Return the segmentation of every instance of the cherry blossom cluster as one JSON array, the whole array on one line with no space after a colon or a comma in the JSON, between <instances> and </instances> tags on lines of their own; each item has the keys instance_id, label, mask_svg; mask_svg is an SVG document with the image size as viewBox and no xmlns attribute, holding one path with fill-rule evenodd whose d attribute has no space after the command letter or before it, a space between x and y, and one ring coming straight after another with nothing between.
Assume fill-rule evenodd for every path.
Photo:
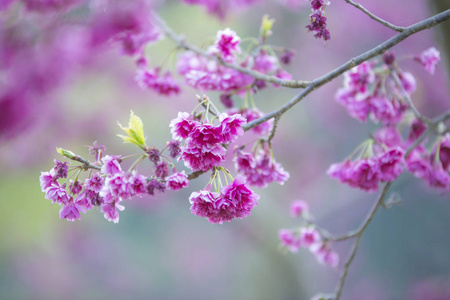
<instances>
[{"instance_id":1,"label":"cherry blossom cluster","mask_svg":"<svg viewBox=\"0 0 450 300\"><path fill-rule=\"evenodd\" d=\"M269 75L273 75L282 79L292 79L292 76L287 72L281 69L278 57L270 54L264 47L255 53L252 50L250 55L242 57L237 56L242 52L240 46L240 37L232 30L228 28L218 32L215 43L208 48L208 52L211 56L211 58L204 57L191 51L187 51L179 56L177 65L178 73L184 77L187 84L199 90L206 91L218 91L222 93L223 97L229 97L234 94L240 95L245 93L262 89L266 87L266 82L255 79L232 68L226 67L212 57L217 57L227 62L239 64L240 66ZM289 52L284 60L289 62L292 52Z\"/></svg>"},{"instance_id":2,"label":"cherry blossom cluster","mask_svg":"<svg viewBox=\"0 0 450 300\"><path fill-rule=\"evenodd\" d=\"M430 47L430 48L424 51L419 55L414 56L414 60L422 64L422 65L425 69L427 71L431 74L434 74L436 65L440 60L440 52L434 47Z\"/></svg>"},{"instance_id":3,"label":"cherry blossom cluster","mask_svg":"<svg viewBox=\"0 0 450 300\"><path fill-rule=\"evenodd\" d=\"M236 218L242 219L244 217L249 216L252 209L258 202L259 196L246 186L245 179L238 175L231 183L221 187L220 175L219 172L223 171L225 180L230 173L226 170L221 168L217 168L211 180L216 188L215 192L211 192L211 183L208 184L206 188L200 191L192 193L189 198L189 201L191 205L190 209L193 214L202 217L207 218L210 223L219 223L228 222ZM217 178L219 182L215 182Z\"/></svg>"},{"instance_id":4,"label":"cherry blossom cluster","mask_svg":"<svg viewBox=\"0 0 450 300\"><path fill-rule=\"evenodd\" d=\"M16 6L23 11L20 18L0 18L0 57L3 63L0 69L3 78L0 99L1 135L9 138L29 126L34 118L26 118L33 110L49 99L49 94L62 84L70 74L92 65L95 60L101 58L108 46L119 47L121 54L132 57L135 61L137 66L136 82L141 88L151 90L161 95L172 96L180 93L180 83L163 63L150 66L147 50L148 46L162 39L164 35L156 23L152 13L155 2L142 0L128 1L124 0L112 1L64 0L10 0L0 4L0 8L6 11L12 6ZM247 93L253 93L266 87L267 83L222 65L221 60L241 67L283 79L292 79L291 75L280 67L281 63L288 64L293 56L293 51L284 51L278 58L273 47L265 43L274 21L267 18L261 28L260 36L252 40L248 52L241 51L241 38L232 30L227 28L218 32L214 44L204 50L210 58L188 51L178 57L178 71L188 85L202 91L221 91L224 100L231 99L231 95L243 95ZM260 0L184 0L185 3L205 6L209 12L223 18L229 10L237 10L261 2ZM328 1L311 1L311 8L316 12L323 12ZM325 20L323 16L312 29L325 36L328 31L320 29ZM285 5L290 8L299 6L300 1L284 1ZM78 12L75 22L71 17L73 11L82 11L82 17L78 19ZM169 53L169 58L183 47L178 47ZM23 33L28 31L37 32L32 37ZM24 5L11 5L16 2L23 2Z\"/></svg>"},{"instance_id":5,"label":"cherry blossom cluster","mask_svg":"<svg viewBox=\"0 0 450 300\"><path fill-rule=\"evenodd\" d=\"M170 190L175 191L188 187L189 181L185 171L178 172L171 159L182 160L187 168L199 172L212 171L211 179L205 188L198 192L193 192L189 199L192 213L198 216L207 218L210 223L221 223L248 216L253 208L258 202L259 196L248 187L244 176L238 175L234 180L228 170L220 165L225 158L228 145L245 133L241 127L247 121L238 114L230 115L223 113L219 113L210 100L205 96L191 114L181 112L170 124L174 140L168 142L162 150L146 145L142 121L131 111L128 128L118 124L127 135L119 135L125 142L136 145L144 153L127 156L115 155L105 155L105 147L96 143L89 150L95 158L94 164L69 151L59 148L58 152L63 156L82 164L69 169L68 162L55 161L55 166L48 172L42 172L40 178L41 189L45 194L45 198L61 205L60 218L72 221L80 218L80 212L84 213L94 207L99 206L107 221L119 222L119 212L124 209L123 202L137 196L152 195ZM137 167L145 159L153 163L154 175L144 176L136 171ZM139 156L126 172L122 168L124 159ZM81 172L89 172L84 181L80 179ZM198 107L206 105L206 110L197 112ZM224 178L225 184L223 186L220 173ZM163 154L167 149L169 156ZM68 178L70 172L74 173ZM180 141L185 141L183 146Z\"/></svg>"},{"instance_id":6,"label":"cherry blossom cluster","mask_svg":"<svg viewBox=\"0 0 450 300\"><path fill-rule=\"evenodd\" d=\"M242 218L248 216L258 201L259 195L255 194L246 184L252 185L248 178L238 175L234 180L229 171L220 165L225 159L228 145L244 134L242 127L247 121L239 114L229 115L218 111L206 95L200 102L198 106L206 106L206 110L196 113L196 109L190 114L186 112L180 112L177 118L171 121L170 126L174 140L184 141L179 159L184 161L185 166L194 171L207 171L212 170L211 180L203 190L193 192L189 198L191 212L198 216L206 218L211 223L219 223L228 222L236 218ZM222 174L226 184L223 185L220 174ZM228 185L228 179L233 181Z\"/></svg>"},{"instance_id":7,"label":"cherry blossom cluster","mask_svg":"<svg viewBox=\"0 0 450 300\"><path fill-rule=\"evenodd\" d=\"M408 105L403 98L402 89L410 96L416 89L416 81L414 77L411 73L401 70L396 61L394 52L386 53L378 62L365 62L345 73L344 74L344 86L338 90L335 96L337 102L346 107L349 114L353 117L361 121L367 121L369 117L376 122L380 122L384 124L398 124L403 118L405 113L408 109ZM415 60L420 62L426 70L433 74L436 65L440 58L439 53L433 46L419 55L415 56ZM393 76L398 76L402 86L398 86L394 81Z\"/></svg>"},{"instance_id":8,"label":"cherry blossom cluster","mask_svg":"<svg viewBox=\"0 0 450 300\"><path fill-rule=\"evenodd\" d=\"M326 24L327 19L325 16L325 8L331 3L327 0L309 0L312 13L310 16L310 24L306 26L307 29L314 32L314 37L326 41L330 39L330 33L327 27L327 22Z\"/></svg>"},{"instance_id":9,"label":"cherry blossom cluster","mask_svg":"<svg viewBox=\"0 0 450 300\"><path fill-rule=\"evenodd\" d=\"M139 86L144 89L150 89L155 91L161 95L169 96L180 93L180 89L179 84L169 71L167 71L162 75L159 67L152 69L148 69L145 65L138 69L135 79Z\"/></svg>"},{"instance_id":10,"label":"cherry blossom cluster","mask_svg":"<svg viewBox=\"0 0 450 300\"><path fill-rule=\"evenodd\" d=\"M344 87L339 89L336 95L336 99L340 104L344 105L351 116L365 122L369 117L376 122L381 122L383 126L375 133L373 138L366 142L353 153L351 157L340 163L331 165L327 172L332 177L354 188L358 188L368 192L376 192L380 182L392 182L405 170L422 179L430 186L444 190L448 190L450 186L450 176L448 166L448 133L444 136L439 136L427 151L426 139L420 143L407 154L407 151L426 129L426 125L420 119L415 119L411 122L406 116L411 113L412 109L405 98L410 96L416 88L416 83L412 74L403 71L398 67L394 53L386 53L379 62L365 62L345 73L344 78ZM439 60L439 53L433 46L418 56L426 71L434 70L436 64ZM403 139L400 128L405 132L409 128L406 140ZM395 75L399 79L400 85L395 82Z\"/></svg>"},{"instance_id":11,"label":"cherry blossom cluster","mask_svg":"<svg viewBox=\"0 0 450 300\"><path fill-rule=\"evenodd\" d=\"M392 182L403 172L404 166L404 157L405 151L398 146L388 148L384 147L373 147L373 142L371 140L366 143L362 152L361 158L352 161L348 159L341 163L331 165L327 172L332 178L338 179L341 183L345 183L354 188L358 188L370 192L377 192L379 182Z\"/></svg>"},{"instance_id":12,"label":"cherry blossom cluster","mask_svg":"<svg viewBox=\"0 0 450 300\"><path fill-rule=\"evenodd\" d=\"M360 65L352 69L344 74L344 86L337 91L336 96L336 101L345 107L351 116L361 121L367 121L370 116L373 121L385 124L396 124L401 121L408 107L403 98L399 89L389 77L389 67L381 61L376 73L374 70L375 66L373 62L365 62ZM410 95L416 90L416 81L412 74L408 72L396 71L403 85L403 89Z\"/></svg>"},{"instance_id":13,"label":"cherry blossom cluster","mask_svg":"<svg viewBox=\"0 0 450 300\"><path fill-rule=\"evenodd\" d=\"M446 135L438 139L430 151L427 151L426 147L422 145L414 149L406 159L406 169L416 177L424 180L428 186L440 189L441 190L450 190L450 133L447 133Z\"/></svg>"},{"instance_id":14,"label":"cherry blossom cluster","mask_svg":"<svg viewBox=\"0 0 450 300\"><path fill-rule=\"evenodd\" d=\"M285 171L281 165L273 158L270 149L266 147L264 142L260 140L263 144L261 148L252 152L253 153L246 152L239 148L235 150L235 157L234 159L236 171L244 177L249 185L261 188L266 188L271 182L276 182L282 185L289 179L289 173Z\"/></svg>"},{"instance_id":15,"label":"cherry blossom cluster","mask_svg":"<svg viewBox=\"0 0 450 300\"><path fill-rule=\"evenodd\" d=\"M323 265L327 265L333 267L337 267L339 263L339 255L331 247L328 241L322 237L319 231L312 224L307 202L300 200L296 200L291 203L290 213L292 217L301 217L307 224L297 229L281 229L279 232L279 237L281 244L291 252L294 253L298 252L300 248L308 248L312 254L313 253L319 263Z\"/></svg>"},{"instance_id":16,"label":"cherry blossom cluster","mask_svg":"<svg viewBox=\"0 0 450 300\"><path fill-rule=\"evenodd\" d=\"M155 167L155 176L145 176L133 170L123 171L121 165L123 159L119 156L103 155L103 151L98 151L97 160L94 165L101 169L97 171L90 170L87 178L83 181L78 178L82 171L87 171L83 165L71 167L70 172L76 172L74 181L68 178L68 162L62 163L55 159L55 166L48 172L42 172L40 177L41 189L45 194L45 198L62 206L59 218L74 221L80 218L80 212L85 212L95 207L99 207L107 221L119 222L119 212L124 209L122 202L136 196L141 197L146 194L154 195L155 189L163 193L166 189L176 191L188 186L189 182L185 173L174 170L170 176L168 170L161 171L161 164ZM64 150L59 151L65 156L72 155ZM57 180L66 179L62 184ZM103 145L96 149L104 150ZM97 151L93 146L91 150Z\"/></svg>"},{"instance_id":17,"label":"cherry blossom cluster","mask_svg":"<svg viewBox=\"0 0 450 300\"><path fill-rule=\"evenodd\" d=\"M161 31L152 22L149 3L145 1L94 1L88 4L86 0L28 0L12 1L3 1L0 5L0 65L1 88L0 95L0 138L13 138L37 121L42 121L55 110L56 105L52 105L51 111L45 107L53 101L52 92L67 82L66 78L90 67L98 67L95 62L103 57L108 48L119 48L122 55L137 56L142 54L145 46L159 40L162 36ZM10 17L6 14L9 8L11 13ZM79 16L81 10L83 15Z\"/></svg>"},{"instance_id":18,"label":"cherry blossom cluster","mask_svg":"<svg viewBox=\"0 0 450 300\"><path fill-rule=\"evenodd\" d=\"M55 166L48 172L42 172L40 178L41 189L45 194L45 198L62 206L60 213L60 218L72 221L80 218L80 212L84 213L98 206L107 220L115 223L119 222L119 212L124 209L122 202L136 196L141 197L147 194L153 196L156 191L161 192L168 190L176 191L189 186L189 182L184 171L178 172L171 161L180 155L180 143L176 141L169 141L164 149L160 150L154 147L146 147L139 118L132 113L129 127L122 127L128 136L121 136L125 142L136 144L143 150L143 154L132 155L127 157L123 157L119 155L105 155L105 146L96 144L90 148L90 152L96 159L93 164L70 151L58 148L58 153L65 157L83 164L69 168L67 162L62 163L55 159ZM154 164L154 175L145 176L135 171L138 165L145 157ZM130 167L126 172L121 168L124 160L136 156L140 156ZM80 176L83 171L88 173L85 179L81 181ZM170 158L162 154L167 148ZM68 177L69 172L73 172L72 176ZM65 182L60 183L61 179Z\"/></svg>"},{"instance_id":19,"label":"cherry blossom cluster","mask_svg":"<svg viewBox=\"0 0 450 300\"><path fill-rule=\"evenodd\" d=\"M207 171L220 165L224 160L226 156L226 149L224 145L231 143L244 133L241 127L247 121L239 114L229 115L225 113L221 113L212 118L217 121L218 125L213 125L208 118L210 102L208 98L200 103L205 103L209 108L201 113L202 117L196 120L195 110L193 114L185 112L180 112L177 118L171 121L170 126L174 141L175 140L185 141L181 149L180 159L184 161L185 166L195 171Z\"/></svg>"},{"instance_id":20,"label":"cherry blossom cluster","mask_svg":"<svg viewBox=\"0 0 450 300\"><path fill-rule=\"evenodd\" d=\"M214 45L209 47L208 52L212 55L216 55L225 61L232 63L236 62L236 55L240 54L241 50L240 46L241 40L239 36L234 31L229 28L225 28L227 29L218 31Z\"/></svg>"}]
</instances>

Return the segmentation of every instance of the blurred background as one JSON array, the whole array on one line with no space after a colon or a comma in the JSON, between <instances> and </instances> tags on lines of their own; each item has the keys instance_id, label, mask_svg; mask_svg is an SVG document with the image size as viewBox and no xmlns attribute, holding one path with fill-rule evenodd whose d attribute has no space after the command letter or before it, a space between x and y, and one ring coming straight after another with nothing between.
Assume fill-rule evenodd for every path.
<instances>
[{"instance_id":1,"label":"blurred background","mask_svg":"<svg viewBox=\"0 0 450 300\"><path fill-rule=\"evenodd\" d=\"M37 54L52 62L57 71L41 70L50 73L44 93L38 93L24 80L20 90L24 103L3 100L1 105L3 133L0 144L0 299L309 299L318 292L333 292L341 270L319 265L309 250L302 250L297 254L285 253L279 249L278 229L297 227L300 221L289 218L289 203L297 199L307 200L319 225L336 234L342 234L358 226L376 199L376 195L353 190L329 178L325 172L330 164L341 161L378 126L372 123L358 123L334 99L334 93L342 84L342 76L313 93L282 117L274 141L274 156L292 176L284 186L273 184L266 189L254 189L262 196L250 217L221 225L212 224L190 213L188 198L191 192L202 189L208 181L208 174L194 180L186 190L129 200L118 224L108 223L99 211L91 211L74 223L58 219L59 206L51 204L40 190L38 175L53 168L53 158L61 159L54 148L63 147L88 158L87 146L96 140L105 145L109 154L130 154L138 152L132 145L123 143L116 135L121 132L116 123L127 124L130 109L142 118L149 145L161 148L171 136L168 124L181 111L191 111L196 104L196 91L184 84L178 96L168 98L138 87L134 80L136 68L132 58L120 54L119 48L105 47L90 56L83 55L77 35L61 31L51 37L66 47L67 55L55 56L43 46ZM404 173L392 188L403 200L401 205L379 212L363 237L344 290L343 299L377 299L450 300L450 239L446 230L450 225L450 198L426 187L424 183ZM268 43L294 49L296 54L287 70L297 79L311 80L328 72L355 56L372 48L395 34L343 1L332 1L326 15L332 39L325 43L306 32L310 11L303 1L254 1L249 7L233 8L221 19L207 13L203 7L179 1L160 1L155 4L160 14L176 32L184 34L189 42L197 44L214 37L218 30L230 27L242 38L257 36L262 16L268 14L277 20ZM399 58L415 55L432 46L440 50L442 59L432 76L410 58L402 60L400 66L417 78L417 89L412 98L423 115L433 117L450 108L447 60L449 52L438 38L446 35L435 28L415 34L393 49ZM24 12L22 2L6 1L0 8L2 24L19 27L0 36L1 47L5 48L0 65L4 67L10 51L20 51L26 47L21 38L37 35L42 27L32 25L42 17L41 12ZM377 15L399 26L408 26L431 16L437 8L426 1L381 0L377 1L361 0L361 4ZM270 112L293 97L299 90L271 87L253 97L257 105L263 112ZM175 44L166 39L146 50L152 66L156 66L168 56ZM64 21L82 11L46 14L62 30ZM23 73L17 78L27 78L27 67L36 60L25 53L12 63L23 63ZM333 245L344 261L348 255L350 242ZM208 93L212 100L220 105L217 93ZM170 60L164 67L176 73ZM439 6L449 1L435 1Z\"/></svg>"}]
</instances>

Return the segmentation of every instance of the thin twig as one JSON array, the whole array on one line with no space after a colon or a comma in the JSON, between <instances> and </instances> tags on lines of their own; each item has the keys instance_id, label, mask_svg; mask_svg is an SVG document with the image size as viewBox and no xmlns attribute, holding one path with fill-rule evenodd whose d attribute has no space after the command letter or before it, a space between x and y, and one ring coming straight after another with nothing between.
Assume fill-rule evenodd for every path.
<instances>
[{"instance_id":1,"label":"thin twig","mask_svg":"<svg viewBox=\"0 0 450 300\"><path fill-rule=\"evenodd\" d=\"M427 124L430 125L432 121L427 118L421 114L415 106L411 98L404 88L395 70L391 69L391 73L390 74L394 80L395 83L400 91L403 98L407 103L409 107L413 112L418 119Z\"/></svg>"},{"instance_id":2,"label":"thin twig","mask_svg":"<svg viewBox=\"0 0 450 300\"><path fill-rule=\"evenodd\" d=\"M370 50L350 60L346 63L326 74L314 80L301 92L282 106L272 112L265 115L265 116L243 125L243 129L246 131L279 115L280 116L290 109L308 95L309 93L327 83L354 67L374 57L383 53L408 37L420 31L430 28L450 19L450 9L449 9L432 17L415 24L408 27L401 33L391 38Z\"/></svg>"},{"instance_id":3,"label":"thin twig","mask_svg":"<svg viewBox=\"0 0 450 300\"><path fill-rule=\"evenodd\" d=\"M350 4L359 9L369 16L372 19L389 28L398 32L402 32L406 30L406 29L407 28L394 25L380 18L369 11L360 4L356 3L351 0L344 0L349 4Z\"/></svg>"},{"instance_id":4,"label":"thin twig","mask_svg":"<svg viewBox=\"0 0 450 300\"><path fill-rule=\"evenodd\" d=\"M92 169L101 170L101 167L97 165L92 164L91 162L78 155L76 155L70 158L71 159L75 161L79 162L83 164L82 167L86 169Z\"/></svg>"},{"instance_id":5,"label":"thin twig","mask_svg":"<svg viewBox=\"0 0 450 300\"><path fill-rule=\"evenodd\" d=\"M427 129L422 133L420 137L415 140L407 149L405 152L404 157L407 158L411 151L419 145L424 139L439 123L444 122L450 118L450 111L447 112L439 116L432 120ZM348 232L348 233L338 236L332 235L327 231L316 226L315 226L320 233L324 239L337 242L347 240L358 236L361 232L365 230L364 226L364 222L359 228Z\"/></svg>"},{"instance_id":6,"label":"thin twig","mask_svg":"<svg viewBox=\"0 0 450 300\"><path fill-rule=\"evenodd\" d=\"M195 171L189 174L187 174L187 178L188 180L192 180L197 178L201 175L205 173L205 171L201 171L202 170L198 171Z\"/></svg>"},{"instance_id":7,"label":"thin twig","mask_svg":"<svg viewBox=\"0 0 450 300\"><path fill-rule=\"evenodd\" d=\"M415 140L409 147L406 151L405 154L405 159L411 152L411 151L419 145L432 130L435 130L435 127L442 122L444 122L449 119L450 119L450 110L445 113L431 121L427 128L422 134L422 135ZM445 134L446 131L445 131L441 134Z\"/></svg>"},{"instance_id":8,"label":"thin twig","mask_svg":"<svg viewBox=\"0 0 450 300\"><path fill-rule=\"evenodd\" d=\"M168 37L178 44L178 47L191 51L197 54L214 60L228 68L234 69L240 72L248 75L256 79L265 81L269 82L286 87L293 88L303 88L307 86L311 82L299 80L287 80L276 77L277 76L266 75L254 70L241 66L237 64L227 62L216 56L212 56L205 51L185 41L184 37L178 35L169 27L165 21L154 12L153 15L154 18L165 33Z\"/></svg>"},{"instance_id":9,"label":"thin twig","mask_svg":"<svg viewBox=\"0 0 450 300\"><path fill-rule=\"evenodd\" d=\"M355 257L359 244L361 238L363 234L371 222L377 211L382 204L387 193L392 183L390 182L385 185L381 194L374 207L361 227L358 231L349 257L346 262L341 276L339 282L337 289L336 288L335 300L339 300L347 277L349 268Z\"/></svg>"},{"instance_id":10,"label":"thin twig","mask_svg":"<svg viewBox=\"0 0 450 300\"><path fill-rule=\"evenodd\" d=\"M273 126L271 132L271 133L267 140L270 145L273 138L274 138L277 128L280 117L281 116L276 116L274 120Z\"/></svg>"}]
</instances>

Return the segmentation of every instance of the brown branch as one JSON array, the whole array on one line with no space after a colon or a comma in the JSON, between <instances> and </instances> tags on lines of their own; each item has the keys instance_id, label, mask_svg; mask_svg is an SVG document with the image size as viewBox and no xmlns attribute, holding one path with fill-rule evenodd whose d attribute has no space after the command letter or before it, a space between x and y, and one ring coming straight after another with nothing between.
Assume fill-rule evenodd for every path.
<instances>
[{"instance_id":1,"label":"brown branch","mask_svg":"<svg viewBox=\"0 0 450 300\"><path fill-rule=\"evenodd\" d=\"M412 150L420 144L431 131L436 129L436 125L437 126L441 123L446 121L446 120L450 119L450 110L445 113L431 121L427 128L422 134L422 135L415 140L414 143L409 146L405 153L405 157L406 157L410 154ZM445 134L446 130L443 130L445 131L440 134Z\"/></svg>"},{"instance_id":2,"label":"brown branch","mask_svg":"<svg viewBox=\"0 0 450 300\"><path fill-rule=\"evenodd\" d=\"M349 4L350 4L359 9L369 16L372 19L389 28L398 32L402 32L406 30L406 29L407 28L394 25L378 17L369 11L360 4L356 3L351 0L344 0Z\"/></svg>"},{"instance_id":3,"label":"brown branch","mask_svg":"<svg viewBox=\"0 0 450 300\"><path fill-rule=\"evenodd\" d=\"M403 32L391 38L370 50L350 60L346 63L326 74L314 80L301 92L282 106L272 112L265 115L265 116L243 125L243 129L246 131L277 116L280 116L290 109L314 90L329 82L354 67L374 57L383 53L410 36L423 30L428 29L450 19L450 9L449 9L432 17L405 28Z\"/></svg>"},{"instance_id":4,"label":"brown branch","mask_svg":"<svg viewBox=\"0 0 450 300\"><path fill-rule=\"evenodd\" d=\"M82 167L86 169L92 169L101 170L101 167L97 165L92 164L91 162L85 159L78 155L74 155L76 156L69 158L71 159L78 162L82 163Z\"/></svg>"},{"instance_id":5,"label":"brown branch","mask_svg":"<svg viewBox=\"0 0 450 300\"><path fill-rule=\"evenodd\" d=\"M270 145L271 143L271 142L274 137L278 126L278 121L279 123L280 116L276 116L278 117L275 117L272 129L270 134L267 140Z\"/></svg>"},{"instance_id":6,"label":"brown branch","mask_svg":"<svg viewBox=\"0 0 450 300\"><path fill-rule=\"evenodd\" d=\"M334 300L339 300L347 277L349 268L355 257L359 244L361 238L363 234L373 219L377 211L382 204L386 196L387 192L392 184L392 182L390 182L385 185L381 194L374 207L356 234L356 238L351 251L349 257L345 263L343 271L339 281L338 287L337 287Z\"/></svg>"},{"instance_id":7,"label":"brown branch","mask_svg":"<svg viewBox=\"0 0 450 300\"><path fill-rule=\"evenodd\" d=\"M189 174L187 174L187 178L188 180L192 180L197 178L201 175L205 173L205 171L201 171L202 170L198 171L195 171Z\"/></svg>"},{"instance_id":8,"label":"brown branch","mask_svg":"<svg viewBox=\"0 0 450 300\"><path fill-rule=\"evenodd\" d=\"M185 41L184 37L178 35L169 27L165 21L154 12L153 15L154 18L165 33L168 37L178 44L178 47L191 51L197 54L214 60L228 68L234 69L240 72L248 75L256 79L265 81L286 87L293 88L305 88L310 83L309 81L293 80L287 80L276 77L277 76L266 75L257 71L241 66L237 64L227 62L223 60L216 56L212 56L205 51Z\"/></svg>"}]
</instances>

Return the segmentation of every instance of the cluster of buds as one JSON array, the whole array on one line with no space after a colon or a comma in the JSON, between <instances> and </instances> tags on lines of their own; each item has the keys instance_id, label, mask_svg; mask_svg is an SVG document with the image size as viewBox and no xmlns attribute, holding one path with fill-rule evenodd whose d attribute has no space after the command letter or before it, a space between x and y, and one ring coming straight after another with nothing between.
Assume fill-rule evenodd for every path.
<instances>
[{"instance_id":1,"label":"cluster of buds","mask_svg":"<svg viewBox=\"0 0 450 300\"><path fill-rule=\"evenodd\" d=\"M314 37L326 41L330 39L330 33L327 27L327 22L326 24L327 19L325 16L325 8L331 3L327 0L310 0L310 4L312 12L310 16L310 24L306 26L307 29L314 32Z\"/></svg>"},{"instance_id":2,"label":"cluster of buds","mask_svg":"<svg viewBox=\"0 0 450 300\"><path fill-rule=\"evenodd\" d=\"M248 184L254 186L261 188L266 188L271 182L277 182L282 185L289 179L289 173L285 171L281 165L273 157L271 149L265 145L269 144L262 140L259 140L256 144L256 146L252 152L247 152L243 151L242 147L235 150L235 157L234 159L236 171L246 179Z\"/></svg>"}]
</instances>

